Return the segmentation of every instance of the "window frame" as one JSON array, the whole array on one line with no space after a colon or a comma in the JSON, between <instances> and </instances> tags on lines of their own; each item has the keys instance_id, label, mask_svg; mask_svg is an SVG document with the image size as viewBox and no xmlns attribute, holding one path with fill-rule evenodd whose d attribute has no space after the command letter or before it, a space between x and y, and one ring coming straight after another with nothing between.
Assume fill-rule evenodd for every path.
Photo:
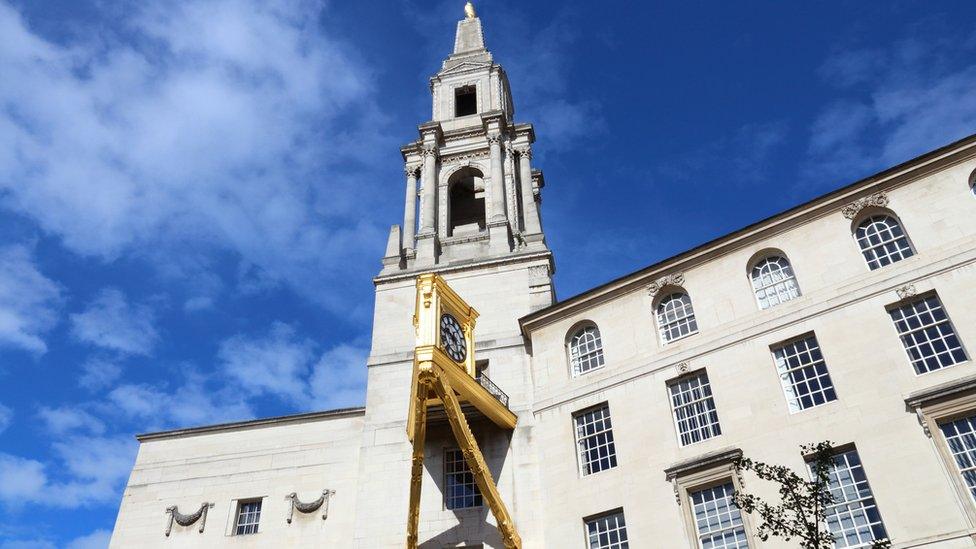
<instances>
[{"instance_id":1,"label":"window frame","mask_svg":"<svg viewBox=\"0 0 976 549\"><path fill-rule=\"evenodd\" d=\"M479 97L479 90L477 84L464 84L453 88L453 118L458 118L477 115L480 112L478 99ZM458 101L462 95L473 95L473 112L465 114L460 114Z\"/></svg>"},{"instance_id":2,"label":"window frame","mask_svg":"<svg viewBox=\"0 0 976 549\"><path fill-rule=\"evenodd\" d=\"M732 463L734 459L743 456L740 448L725 448L727 449L707 453L664 469L667 480L672 483L677 503L680 508L686 534L691 546L697 549L701 548L700 536L694 514L694 508L691 493L731 483L735 491L742 491L742 477L734 469ZM755 547L753 526L749 514L739 510L745 532L747 544L750 548Z\"/></svg>"},{"instance_id":3,"label":"window frame","mask_svg":"<svg viewBox=\"0 0 976 549\"><path fill-rule=\"evenodd\" d=\"M653 302L653 313L660 343L663 347L677 342L697 334L700 332L700 328L693 301L688 291L681 287L674 286L672 287L666 287L659 291ZM664 326L661 322L661 315L658 310L666 301L677 295L684 295L687 299L687 305L690 309L691 313L681 318L678 322L689 319L688 324L694 323L694 329L686 333L670 339L666 338Z\"/></svg>"},{"instance_id":4,"label":"window frame","mask_svg":"<svg viewBox=\"0 0 976 549\"><path fill-rule=\"evenodd\" d=\"M831 456L832 459L851 453L856 454L865 479L865 483L871 494L869 498L863 498L859 497L856 501L860 503L865 499L872 499L874 507L880 518L880 525L885 530L886 537L871 541L891 540L891 536L886 525L879 506L877 502L877 497L871 484L866 471L863 459L854 442L840 445L834 447ZM813 463L814 455L806 455L804 458L807 471L807 477L813 481L813 471L812 467ZM852 502L846 500L845 502L835 503L829 506L825 511L825 516L831 508L845 506L850 506ZM868 548L869 545L859 544L861 545L847 546L855 549ZM827 474L832 474L836 468L835 464ZM834 533L829 531L828 525L828 532L834 537ZM861 509L865 508L862 504Z\"/></svg>"},{"instance_id":5,"label":"window frame","mask_svg":"<svg viewBox=\"0 0 976 549\"><path fill-rule=\"evenodd\" d=\"M888 317L892 329L912 370L913 374L918 377L952 368L971 361L972 359L960 334L953 321L949 311L938 292L933 289L913 296L909 296L885 306L885 311ZM904 335L898 330L897 322L891 315L892 311L903 308L917 302L924 301L933 297L937 299L946 317L945 321L950 327L954 336L958 340L960 348L965 357L963 360L923 372L918 372L911 354L902 337ZM905 333L913 333L918 330L913 330ZM936 326L941 323L937 323L930 326Z\"/></svg>"},{"instance_id":6,"label":"window frame","mask_svg":"<svg viewBox=\"0 0 976 549\"><path fill-rule=\"evenodd\" d=\"M665 382L667 395L671 412L672 420L677 438L678 446L682 448L702 443L720 437L723 433L711 381L707 373L707 369L702 368L697 370L680 375ZM718 430L717 434L713 434L700 440L684 443L682 439L683 435L680 426L676 409L674 403L673 395L671 391L672 387L683 382L703 375L709 388L709 394L707 398L701 399L695 402L703 402L707 400L711 400L711 405L716 417L716 421L714 425L709 427L710 431ZM691 406L693 404L685 404L681 407Z\"/></svg>"},{"instance_id":7,"label":"window frame","mask_svg":"<svg viewBox=\"0 0 976 549\"><path fill-rule=\"evenodd\" d=\"M803 293L799 283L797 275L792 262L786 254L778 250L769 250L768 252L761 255L750 263L747 275L753 295L758 307L762 311L767 310L783 304L787 302L796 300L803 296ZM756 286L756 280L753 275L755 270L762 264L774 258L778 258L786 262L786 266L789 270L791 276L778 281L771 285L758 288ZM795 290L796 295L786 300L781 300L774 304L763 305L758 294L760 290L766 291L771 288L775 288L778 284L785 284L788 280L792 280Z\"/></svg>"},{"instance_id":8,"label":"window frame","mask_svg":"<svg viewBox=\"0 0 976 549\"><path fill-rule=\"evenodd\" d=\"M777 342L769 346L770 353L773 360L774 370L779 380L790 415L798 414L806 411L826 406L841 399L836 385L830 372L826 354L815 332L811 331L794 337ZM784 374L780 372L776 351L790 345L805 341L811 338L814 339L820 352L822 361L835 398L819 404L814 404L808 407L799 407L801 402L800 398L796 396L796 409L791 401L784 378ZM803 364L799 368L808 368L811 364ZM791 381L790 390L796 395ZM823 385L819 391L823 391Z\"/></svg>"},{"instance_id":9,"label":"window frame","mask_svg":"<svg viewBox=\"0 0 976 549\"><path fill-rule=\"evenodd\" d=\"M578 473L582 479L607 471L615 469L619 466L619 459L616 447L616 441L613 437L612 412L611 414L609 402L605 401L579 410L572 414L572 425L574 440L574 445L578 466ZM610 426L609 431L611 439L609 443L613 447L612 455L608 456L608 459L613 458L613 463L607 467L596 471L586 472L584 452L580 444L579 428L577 422L580 417L587 414L605 408L606 410L606 416L610 421ZM588 436L596 436L597 434Z\"/></svg>"},{"instance_id":10,"label":"window frame","mask_svg":"<svg viewBox=\"0 0 976 549\"><path fill-rule=\"evenodd\" d=\"M260 524L263 512L263 497L255 497L253 498L243 498L235 500L234 510L231 528L231 535L236 536L246 536L255 535L261 532ZM242 508L247 505L256 503L258 506L256 514L257 518L256 522L243 525L245 529L253 524L254 530L249 532L241 532L239 531L242 526L240 522L240 518L242 513Z\"/></svg>"},{"instance_id":11,"label":"window frame","mask_svg":"<svg viewBox=\"0 0 976 549\"><path fill-rule=\"evenodd\" d=\"M569 365L570 377L574 379L581 377L602 369L606 367L606 357L602 332L596 323L590 320L586 320L577 323L568 331L565 346ZM599 357L599 365L588 369L584 371L578 371L574 362L573 349L573 343L579 333L589 329L596 330L596 337L598 344L597 348L593 351L588 351L587 355L593 354Z\"/></svg>"},{"instance_id":12,"label":"window frame","mask_svg":"<svg viewBox=\"0 0 976 549\"><path fill-rule=\"evenodd\" d=\"M918 255L918 251L902 219L890 209L877 207L870 207L863 210L852 222L850 234L857 250L869 272L875 272ZM872 219L881 216L888 217L894 220L897 224L904 236L911 254L896 261L892 261L885 265L880 265L872 268L871 263L865 255L865 249L861 247L861 243L858 234L861 226ZM871 247L872 250L877 247Z\"/></svg>"},{"instance_id":13,"label":"window frame","mask_svg":"<svg viewBox=\"0 0 976 549\"><path fill-rule=\"evenodd\" d=\"M610 510L591 515L586 516L582 518L584 547L591 549L589 534L589 527L590 523L599 520L614 516L619 515L624 519L624 524L623 531L627 537L626 542L629 548L630 542L629 535L627 532L626 516L623 507L619 507Z\"/></svg>"},{"instance_id":14,"label":"window frame","mask_svg":"<svg viewBox=\"0 0 976 549\"><path fill-rule=\"evenodd\" d=\"M952 487L958 503L964 511L968 519L970 528L976 527L976 497L966 483L945 437L940 428L941 424L976 415L976 374L911 393L905 400L906 408L915 413L919 424L924 434L930 439L936 450L942 470Z\"/></svg>"},{"instance_id":15,"label":"window frame","mask_svg":"<svg viewBox=\"0 0 976 549\"><path fill-rule=\"evenodd\" d=\"M463 456L463 452L458 446L444 447L441 455L442 463L443 483L443 488L442 506L445 511L463 512L466 510L483 508L485 506L484 499L484 495L481 493L474 475ZM480 504L469 506L450 507L449 504L450 497L448 479L452 474L464 474L464 471L452 473L448 471L448 454L452 452L457 452L461 457L460 462L462 462L468 473L472 475L472 481L475 491L473 502L480 500ZM452 463L458 462L453 460Z\"/></svg>"}]
</instances>

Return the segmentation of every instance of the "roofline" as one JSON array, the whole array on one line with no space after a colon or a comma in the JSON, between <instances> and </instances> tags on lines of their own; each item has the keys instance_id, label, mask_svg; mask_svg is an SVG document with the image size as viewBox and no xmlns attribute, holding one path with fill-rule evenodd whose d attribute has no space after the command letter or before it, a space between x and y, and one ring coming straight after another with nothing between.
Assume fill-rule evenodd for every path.
<instances>
[{"instance_id":1,"label":"roofline","mask_svg":"<svg viewBox=\"0 0 976 549\"><path fill-rule=\"evenodd\" d=\"M290 415L268 417L251 420L225 423L139 434L135 437L139 442L143 442L231 431L269 426L327 419L338 419L365 414L365 407L352 407Z\"/></svg>"},{"instance_id":2,"label":"roofline","mask_svg":"<svg viewBox=\"0 0 976 549\"><path fill-rule=\"evenodd\" d=\"M771 226L803 211L818 205L824 205L845 195L884 183L898 175L911 175L902 173L911 171L961 152L976 144L976 134L972 134L954 142L896 165L783 211L755 222L740 229L708 241L690 249L614 279L520 318L519 325L524 337L528 337L535 325L546 318L557 320L562 312L579 307L611 291L616 287L636 283L652 274L662 272L672 265L709 251L718 249L724 244L767 226ZM838 204L837 209L843 206Z\"/></svg>"}]
</instances>

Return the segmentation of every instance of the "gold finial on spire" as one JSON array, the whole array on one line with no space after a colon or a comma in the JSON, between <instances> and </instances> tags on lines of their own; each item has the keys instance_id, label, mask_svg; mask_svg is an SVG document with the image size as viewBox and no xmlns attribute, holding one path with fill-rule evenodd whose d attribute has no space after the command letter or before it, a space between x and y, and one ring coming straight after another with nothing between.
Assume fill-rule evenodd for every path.
<instances>
[{"instance_id":1,"label":"gold finial on spire","mask_svg":"<svg viewBox=\"0 0 976 549\"><path fill-rule=\"evenodd\" d=\"M467 18L472 19L476 18L476 12L474 7L471 1L468 1L465 6L464 9Z\"/></svg>"}]
</instances>

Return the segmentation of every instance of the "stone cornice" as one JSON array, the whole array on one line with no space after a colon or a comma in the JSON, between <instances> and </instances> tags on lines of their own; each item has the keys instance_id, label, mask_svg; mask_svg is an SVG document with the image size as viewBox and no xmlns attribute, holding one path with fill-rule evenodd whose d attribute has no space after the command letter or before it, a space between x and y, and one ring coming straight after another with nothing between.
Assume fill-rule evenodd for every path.
<instances>
[{"instance_id":1,"label":"stone cornice","mask_svg":"<svg viewBox=\"0 0 976 549\"><path fill-rule=\"evenodd\" d=\"M595 304L644 286L666 273L678 270L687 272L696 266L726 254L732 253L758 240L769 237L822 217L835 214L859 200L875 193L883 192L905 185L945 167L976 157L976 133L948 145L888 169L733 232L567 299L523 317L518 321L527 338L532 331Z\"/></svg>"},{"instance_id":2,"label":"stone cornice","mask_svg":"<svg viewBox=\"0 0 976 549\"><path fill-rule=\"evenodd\" d=\"M541 252L534 252L519 254L507 254L484 260L474 260L467 262L452 264L432 266L411 269L406 271L398 271L394 274L377 276L373 278L374 285L376 285L414 278L420 273L433 272L440 274L478 269L486 267L544 259L549 263L551 272L555 272L553 259L551 251L546 250Z\"/></svg>"},{"instance_id":3,"label":"stone cornice","mask_svg":"<svg viewBox=\"0 0 976 549\"><path fill-rule=\"evenodd\" d=\"M700 455L671 465L664 470L667 480L670 481L681 476L697 471L718 465L729 464L735 459L741 457L743 454L740 448L725 448Z\"/></svg>"},{"instance_id":4,"label":"stone cornice","mask_svg":"<svg viewBox=\"0 0 976 549\"><path fill-rule=\"evenodd\" d=\"M291 415L270 417L252 420L178 429L136 435L136 439L140 442L178 438L197 435L233 431L292 423L298 423L351 417L365 414L365 407L354 407Z\"/></svg>"},{"instance_id":5,"label":"stone cornice","mask_svg":"<svg viewBox=\"0 0 976 549\"><path fill-rule=\"evenodd\" d=\"M954 380L914 392L909 395L905 398L905 403L909 410L914 410L924 406L929 403L966 392L976 391L976 375L971 375L966 377Z\"/></svg>"}]
</instances>

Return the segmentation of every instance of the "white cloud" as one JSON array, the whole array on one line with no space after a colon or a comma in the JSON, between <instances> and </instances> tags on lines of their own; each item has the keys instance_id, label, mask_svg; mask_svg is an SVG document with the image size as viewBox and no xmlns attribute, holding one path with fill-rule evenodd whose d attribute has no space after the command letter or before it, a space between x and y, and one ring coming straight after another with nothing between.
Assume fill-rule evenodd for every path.
<instances>
[{"instance_id":1,"label":"white cloud","mask_svg":"<svg viewBox=\"0 0 976 549\"><path fill-rule=\"evenodd\" d=\"M132 305L128 303L124 294L116 289L110 288L101 291L83 312L71 315L72 335L79 340L103 348L130 354L149 355L159 338L154 322L154 314L147 305Z\"/></svg>"},{"instance_id":2,"label":"white cloud","mask_svg":"<svg viewBox=\"0 0 976 549\"><path fill-rule=\"evenodd\" d=\"M107 549L111 538L111 531L103 529L98 529L87 535L81 536L68 543L65 549Z\"/></svg>"},{"instance_id":3,"label":"white cloud","mask_svg":"<svg viewBox=\"0 0 976 549\"><path fill-rule=\"evenodd\" d=\"M11 423L13 418L13 413L12 409L0 403L0 434L7 429Z\"/></svg>"},{"instance_id":4,"label":"white cloud","mask_svg":"<svg viewBox=\"0 0 976 549\"><path fill-rule=\"evenodd\" d=\"M3 205L29 217L75 252L110 260L125 253L149 259L169 274L200 268L199 256L225 250L244 263L256 266L270 281L283 282L338 309L349 301L348 293L333 292L331 283L355 265L370 266L381 251L386 233L366 212L376 206L359 200L362 180L377 168L363 162L380 150L396 150L374 99L372 74L346 45L325 35L319 23L324 3L299 0L198 0L132 4L118 21L123 31L102 37L104 26L93 25L65 46L33 32L12 6L0 5L0 62L6 76L0 84L0 193Z\"/></svg>"},{"instance_id":5,"label":"white cloud","mask_svg":"<svg viewBox=\"0 0 976 549\"><path fill-rule=\"evenodd\" d=\"M30 250L26 246L14 245L0 248L0 346L14 347L41 354L48 349L42 337L58 322L58 315L62 299L59 285L42 274L34 263Z\"/></svg>"},{"instance_id":6,"label":"white cloud","mask_svg":"<svg viewBox=\"0 0 976 549\"><path fill-rule=\"evenodd\" d=\"M89 358L82 366L82 373L78 381L79 385L84 388L93 391L99 390L108 386L121 376L122 372L122 367L112 361L100 358Z\"/></svg>"},{"instance_id":7,"label":"white cloud","mask_svg":"<svg viewBox=\"0 0 976 549\"><path fill-rule=\"evenodd\" d=\"M217 390L211 390L206 387L206 378L190 373L183 384L172 390L166 387L141 384L123 384L112 390L108 396L108 402L119 412L130 418L134 419L148 431L171 428L203 425L250 419L255 415L244 395L235 387L227 387Z\"/></svg>"},{"instance_id":8,"label":"white cloud","mask_svg":"<svg viewBox=\"0 0 976 549\"><path fill-rule=\"evenodd\" d=\"M0 452L0 502L12 507L19 507L29 503L72 508L117 501L120 490L131 469L137 446L135 440L128 436L115 437L71 436L56 442L52 445L58 460L57 472L60 479L52 479L45 463Z\"/></svg>"},{"instance_id":9,"label":"white cloud","mask_svg":"<svg viewBox=\"0 0 976 549\"><path fill-rule=\"evenodd\" d=\"M56 549L57 547L54 543L48 540L40 539L32 539L28 540L13 540L5 541L0 544L0 549Z\"/></svg>"},{"instance_id":10,"label":"white cloud","mask_svg":"<svg viewBox=\"0 0 976 549\"><path fill-rule=\"evenodd\" d=\"M0 453L0 501L15 507L34 500L43 495L42 491L48 481L44 469L44 465L38 461L19 457L4 453Z\"/></svg>"},{"instance_id":11,"label":"white cloud","mask_svg":"<svg viewBox=\"0 0 976 549\"><path fill-rule=\"evenodd\" d=\"M238 385L240 389L252 395L267 393L295 403L305 402L308 394L306 380L314 354L314 344L311 340L297 338L294 328L279 322L272 325L267 334L254 338L238 335L225 340L220 346L218 356L225 379Z\"/></svg>"},{"instance_id":12,"label":"white cloud","mask_svg":"<svg viewBox=\"0 0 976 549\"><path fill-rule=\"evenodd\" d=\"M67 507L76 507L99 503L118 502L119 493L132 468L137 450L137 443L130 435L112 437L88 436L76 436L55 442L52 447L60 459L62 473L70 475L67 480L59 482L50 482L47 491L58 494L56 505ZM47 502L50 498L42 492L37 494L37 502Z\"/></svg>"},{"instance_id":13,"label":"white cloud","mask_svg":"<svg viewBox=\"0 0 976 549\"><path fill-rule=\"evenodd\" d=\"M904 161L973 133L976 126L976 69L976 39L949 39L928 29L914 29L920 35L903 38L885 50L847 48L830 57L822 66L821 75L827 82L838 87L839 97L824 107L812 125L807 159L801 171L801 181L808 185L830 187L868 175L872 172Z\"/></svg>"},{"instance_id":14,"label":"white cloud","mask_svg":"<svg viewBox=\"0 0 976 549\"><path fill-rule=\"evenodd\" d=\"M364 396L367 373L366 362L368 353L366 349L346 344L341 344L323 353L314 367L309 380L312 406L317 409L325 409L363 405Z\"/></svg>"},{"instance_id":15,"label":"white cloud","mask_svg":"<svg viewBox=\"0 0 976 549\"><path fill-rule=\"evenodd\" d=\"M60 436L70 432L83 431L100 434L106 430L103 422L86 411L78 408L63 406L58 408L43 407L38 411L38 415L44 423L46 428L51 434Z\"/></svg>"}]
</instances>

